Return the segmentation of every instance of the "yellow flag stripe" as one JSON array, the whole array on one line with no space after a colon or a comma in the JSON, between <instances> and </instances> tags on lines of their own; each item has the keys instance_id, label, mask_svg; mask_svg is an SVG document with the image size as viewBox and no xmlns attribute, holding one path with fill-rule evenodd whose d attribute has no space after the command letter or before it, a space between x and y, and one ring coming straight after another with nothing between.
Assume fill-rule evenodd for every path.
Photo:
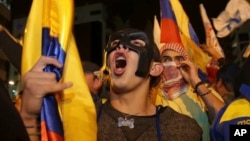
<instances>
[{"instance_id":1,"label":"yellow flag stripe","mask_svg":"<svg viewBox=\"0 0 250 141\"><path fill-rule=\"evenodd\" d=\"M31 69L31 68L37 61L41 55L41 36L42 30L41 28L42 18L38 18L38 17L42 17L42 10L43 0L33 0L33 2L30 11L27 21L25 30L24 34L24 38L22 56L22 69L21 71L22 75Z\"/></svg>"}]
</instances>

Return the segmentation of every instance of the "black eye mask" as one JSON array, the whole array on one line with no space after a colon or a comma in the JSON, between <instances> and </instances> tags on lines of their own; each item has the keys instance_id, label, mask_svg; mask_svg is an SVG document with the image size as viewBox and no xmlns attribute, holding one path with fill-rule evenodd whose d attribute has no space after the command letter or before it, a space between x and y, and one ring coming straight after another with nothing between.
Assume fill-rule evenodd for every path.
<instances>
[{"instance_id":1,"label":"black eye mask","mask_svg":"<svg viewBox=\"0 0 250 141\"><path fill-rule=\"evenodd\" d=\"M137 72L136 70L135 74L140 77L145 77L148 75L149 71L150 64L152 60L153 56L153 45L149 43L149 40L145 32L139 31L141 30L131 29L124 29L126 30L122 30L115 33L110 36L108 43L105 49L106 58L107 60L107 56L113 51L121 44L126 48L130 49L130 50L134 51L139 54L139 62L137 68ZM145 46L137 46L131 43L131 40L134 40L139 39L145 41ZM119 42L114 46L111 45L114 40L119 40Z\"/></svg>"}]
</instances>

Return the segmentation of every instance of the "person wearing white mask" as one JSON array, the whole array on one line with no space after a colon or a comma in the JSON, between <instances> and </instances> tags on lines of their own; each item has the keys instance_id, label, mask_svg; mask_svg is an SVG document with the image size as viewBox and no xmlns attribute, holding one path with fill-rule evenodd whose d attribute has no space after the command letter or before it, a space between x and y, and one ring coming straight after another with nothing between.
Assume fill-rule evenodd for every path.
<instances>
[{"instance_id":1,"label":"person wearing white mask","mask_svg":"<svg viewBox=\"0 0 250 141\"><path fill-rule=\"evenodd\" d=\"M210 129L209 116L211 121L224 104L222 99L218 99L219 95L214 90L207 87L206 83L202 81L199 77L198 72L198 68L195 64L191 62L188 55L183 47L177 43L168 43L160 48L161 56L161 61L164 67L164 70L162 74L162 82L159 88L154 102L157 105L170 106L178 112L189 116L195 119L202 129L203 130L202 141L210 141L210 134L209 131Z\"/></svg>"}]
</instances>

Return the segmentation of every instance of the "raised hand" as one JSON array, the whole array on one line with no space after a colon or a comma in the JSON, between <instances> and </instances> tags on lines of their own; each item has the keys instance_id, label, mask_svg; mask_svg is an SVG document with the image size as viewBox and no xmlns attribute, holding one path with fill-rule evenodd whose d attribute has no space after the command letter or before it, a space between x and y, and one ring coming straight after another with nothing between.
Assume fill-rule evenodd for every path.
<instances>
[{"instance_id":1,"label":"raised hand","mask_svg":"<svg viewBox=\"0 0 250 141\"><path fill-rule=\"evenodd\" d=\"M189 83L194 87L195 84L200 81L200 79L198 75L198 69L196 65L190 61L188 60L184 60L186 61L182 61L179 67L181 73L185 80Z\"/></svg>"},{"instance_id":2,"label":"raised hand","mask_svg":"<svg viewBox=\"0 0 250 141\"><path fill-rule=\"evenodd\" d=\"M68 88L72 86L72 83L70 82L65 83L61 83L56 80L56 76L55 73L51 72L44 72L43 69L48 65L53 65L56 67L60 68L63 66L54 58L42 56L38 61L33 67L31 70L24 74L23 81L23 91L22 98L21 115L29 117L30 116L32 116L37 117L40 113L40 111L42 103L42 99L45 95L53 93Z\"/></svg>"}]
</instances>

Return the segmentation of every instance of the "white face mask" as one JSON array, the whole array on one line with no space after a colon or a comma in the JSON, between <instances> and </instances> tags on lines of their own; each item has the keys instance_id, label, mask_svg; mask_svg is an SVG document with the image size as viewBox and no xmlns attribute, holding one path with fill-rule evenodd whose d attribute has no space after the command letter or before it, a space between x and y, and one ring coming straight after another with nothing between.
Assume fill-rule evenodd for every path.
<instances>
[{"instance_id":1,"label":"white face mask","mask_svg":"<svg viewBox=\"0 0 250 141\"><path fill-rule=\"evenodd\" d=\"M163 73L163 84L166 86L170 86L176 83L180 80L183 79L182 75L181 75L179 70L177 68L176 63L172 61L172 62L163 63L164 68Z\"/></svg>"},{"instance_id":2,"label":"white face mask","mask_svg":"<svg viewBox=\"0 0 250 141\"><path fill-rule=\"evenodd\" d=\"M172 61L172 62L163 63L164 69L162 76L163 86L162 91L163 89L163 96L166 98L171 100L176 98L183 94L187 91L187 86L188 86L180 72L178 68L177 67L176 63Z\"/></svg>"}]
</instances>

